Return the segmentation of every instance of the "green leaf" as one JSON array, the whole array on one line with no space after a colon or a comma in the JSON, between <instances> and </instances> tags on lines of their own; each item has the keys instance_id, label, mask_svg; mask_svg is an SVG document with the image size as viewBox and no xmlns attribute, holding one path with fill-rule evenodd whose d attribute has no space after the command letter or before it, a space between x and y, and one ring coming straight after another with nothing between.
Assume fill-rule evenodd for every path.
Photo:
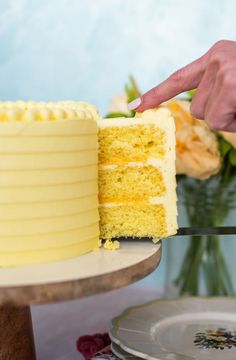
<instances>
[{"instance_id":1,"label":"green leaf","mask_svg":"<svg viewBox=\"0 0 236 360\"><path fill-rule=\"evenodd\" d=\"M133 110L131 110L130 113L131 114L130 117L135 117L136 112Z\"/></svg>"},{"instance_id":2,"label":"green leaf","mask_svg":"<svg viewBox=\"0 0 236 360\"><path fill-rule=\"evenodd\" d=\"M130 75L129 78L131 84L135 95L136 97L140 97L141 95L141 93L138 87L137 83L132 75Z\"/></svg>"},{"instance_id":3,"label":"green leaf","mask_svg":"<svg viewBox=\"0 0 236 360\"><path fill-rule=\"evenodd\" d=\"M107 118L117 118L122 117L122 118L126 117L125 118L129 117L129 115L122 113L109 113L104 117Z\"/></svg>"},{"instance_id":4,"label":"green leaf","mask_svg":"<svg viewBox=\"0 0 236 360\"><path fill-rule=\"evenodd\" d=\"M127 99L128 103L132 101L141 96L141 93L133 76L129 76L129 83L125 85L125 92L127 96Z\"/></svg>"},{"instance_id":5,"label":"green leaf","mask_svg":"<svg viewBox=\"0 0 236 360\"><path fill-rule=\"evenodd\" d=\"M221 137L219 137L219 146L220 152L223 158L224 157L225 157L226 154L232 149L232 145L225 140Z\"/></svg>"},{"instance_id":6,"label":"green leaf","mask_svg":"<svg viewBox=\"0 0 236 360\"><path fill-rule=\"evenodd\" d=\"M236 149L234 148L230 150L229 155L229 159L230 163L234 166L236 166Z\"/></svg>"},{"instance_id":7,"label":"green leaf","mask_svg":"<svg viewBox=\"0 0 236 360\"><path fill-rule=\"evenodd\" d=\"M188 91L187 90L187 94L190 100L192 100L192 98L193 98L195 94L197 89L192 89Z\"/></svg>"}]
</instances>

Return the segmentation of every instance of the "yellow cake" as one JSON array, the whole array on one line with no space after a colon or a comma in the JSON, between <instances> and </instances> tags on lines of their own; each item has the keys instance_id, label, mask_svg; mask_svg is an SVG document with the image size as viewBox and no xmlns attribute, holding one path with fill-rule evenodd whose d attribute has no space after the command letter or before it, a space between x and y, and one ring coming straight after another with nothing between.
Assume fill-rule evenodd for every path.
<instances>
[{"instance_id":1,"label":"yellow cake","mask_svg":"<svg viewBox=\"0 0 236 360\"><path fill-rule=\"evenodd\" d=\"M98 248L99 244L97 166L98 147L97 130L97 123L98 113L94 107L84 103L67 102L51 103L19 102L14 103L6 102L0 103L0 266L13 266L63 260L69 258L77 256Z\"/></svg>"},{"instance_id":2,"label":"yellow cake","mask_svg":"<svg viewBox=\"0 0 236 360\"><path fill-rule=\"evenodd\" d=\"M66 101L50 103L17 101L19 102L0 102L0 266L15 266L63 260L81 255L99 247L99 237L108 241L104 248L111 249L118 248L119 244L108 240L121 237L150 237L155 241L175 233L177 226L176 219L175 164L175 135L174 122L168 110L163 108L148 110L134 118L101 119L95 107L81 102Z\"/></svg>"},{"instance_id":3,"label":"yellow cake","mask_svg":"<svg viewBox=\"0 0 236 360\"><path fill-rule=\"evenodd\" d=\"M98 121L99 129L99 189L100 235L102 239L109 240L121 237L149 237L156 241L162 238L175 234L177 227L176 191L175 170L175 132L174 119L166 108L146 110L143 114L137 114L135 118L124 118L102 119Z\"/></svg>"}]
</instances>

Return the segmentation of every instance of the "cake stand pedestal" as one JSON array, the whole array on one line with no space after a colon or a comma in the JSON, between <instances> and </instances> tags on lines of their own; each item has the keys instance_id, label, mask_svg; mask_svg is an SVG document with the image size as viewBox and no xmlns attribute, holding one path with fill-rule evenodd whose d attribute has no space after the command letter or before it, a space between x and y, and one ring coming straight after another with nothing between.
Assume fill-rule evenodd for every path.
<instances>
[{"instance_id":1,"label":"cake stand pedestal","mask_svg":"<svg viewBox=\"0 0 236 360\"><path fill-rule=\"evenodd\" d=\"M144 241L125 241L121 243L121 249L117 251L109 251L102 249L82 256L77 258L55 263L6 269L0 269L0 360L36 360L34 347L32 325L30 311L30 305L76 299L96 294L105 292L123 287L143 278L152 272L159 264L161 257L161 243L154 245L153 243Z\"/></svg>"}]
</instances>

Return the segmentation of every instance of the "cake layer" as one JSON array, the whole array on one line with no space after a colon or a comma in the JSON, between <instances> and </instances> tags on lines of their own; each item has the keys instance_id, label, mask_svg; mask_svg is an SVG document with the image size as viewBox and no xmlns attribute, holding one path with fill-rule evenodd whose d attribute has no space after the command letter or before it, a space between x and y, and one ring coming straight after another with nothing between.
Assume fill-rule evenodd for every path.
<instances>
[{"instance_id":1,"label":"cake layer","mask_svg":"<svg viewBox=\"0 0 236 360\"><path fill-rule=\"evenodd\" d=\"M159 129L152 124L138 124L138 122L134 125L130 124L128 127L122 126L101 127L99 131L99 164L117 164L122 165L131 162L139 162L146 161L149 157L158 158L163 158L164 154L165 134L163 130Z\"/></svg>"},{"instance_id":2,"label":"cake layer","mask_svg":"<svg viewBox=\"0 0 236 360\"><path fill-rule=\"evenodd\" d=\"M80 182L88 181L97 178L97 165L92 165L88 166L84 166L72 168L53 169L39 170L34 169L28 170L10 170L0 171L0 187L19 187L36 186L55 185L72 184Z\"/></svg>"},{"instance_id":3,"label":"cake layer","mask_svg":"<svg viewBox=\"0 0 236 360\"><path fill-rule=\"evenodd\" d=\"M97 135L93 134L84 136L83 134L77 134L72 135L52 136L54 135L46 136L26 136L24 142L22 142L22 138L15 136L0 136L0 153L9 154L20 154L36 152L41 153L62 153L85 150L97 150L98 145L97 142ZM69 141L67 141L67 136L69 136Z\"/></svg>"},{"instance_id":4,"label":"cake layer","mask_svg":"<svg viewBox=\"0 0 236 360\"><path fill-rule=\"evenodd\" d=\"M161 171L162 170L151 165L135 163L128 166L118 166L114 168L102 167L99 170L99 199L100 205L107 202L110 203L114 202L123 203L132 201L139 202L144 202L153 196L160 196L166 193L166 188Z\"/></svg>"},{"instance_id":5,"label":"cake layer","mask_svg":"<svg viewBox=\"0 0 236 360\"><path fill-rule=\"evenodd\" d=\"M22 170L37 169L66 168L85 166L97 164L97 150L92 150L88 151L69 152L59 153L49 152L44 154L36 152L21 154L6 154L0 153L0 171L7 170ZM64 141L70 141L69 137Z\"/></svg>"},{"instance_id":6,"label":"cake layer","mask_svg":"<svg viewBox=\"0 0 236 360\"><path fill-rule=\"evenodd\" d=\"M74 258L84 254L91 251L98 249L99 245L97 236L93 237L95 238L87 239L82 242L73 243L66 246L54 248L46 248L41 250L17 252L18 251L6 252L0 252L0 263L2 267L12 267L33 264L45 263L55 261L61 261L70 258Z\"/></svg>"},{"instance_id":7,"label":"cake layer","mask_svg":"<svg viewBox=\"0 0 236 360\"><path fill-rule=\"evenodd\" d=\"M75 198L68 200L64 200L45 202L24 203L4 204L0 204L0 217L1 221L10 220L38 219L48 217L53 217L64 216L93 209L95 204L97 204L97 194L93 195L88 195L83 197Z\"/></svg>"},{"instance_id":8,"label":"cake layer","mask_svg":"<svg viewBox=\"0 0 236 360\"><path fill-rule=\"evenodd\" d=\"M0 241L5 238L9 236L17 236L32 235L43 234L51 232L55 232L71 230L76 228L80 228L84 226L87 226L99 220L98 212L96 206L95 208L87 211L84 211L73 214L70 214L58 217L50 217L35 219L30 218L25 220L12 220L0 221L0 226L1 230L0 235Z\"/></svg>"},{"instance_id":9,"label":"cake layer","mask_svg":"<svg viewBox=\"0 0 236 360\"><path fill-rule=\"evenodd\" d=\"M94 222L94 224L90 224L86 226L64 231L56 232L51 232L43 234L27 235L21 236L19 242L19 236L11 236L5 237L6 241L0 240L0 252L14 252L35 251L38 249L45 249L50 247L50 249L58 247L64 247L91 239L99 236L97 222ZM94 244L98 245L98 242Z\"/></svg>"},{"instance_id":10,"label":"cake layer","mask_svg":"<svg viewBox=\"0 0 236 360\"><path fill-rule=\"evenodd\" d=\"M82 197L87 196L93 195L97 193L97 179L87 181L70 184L59 185L41 186L41 185L30 187L9 187L4 188L0 187L0 204L8 204L27 203L31 203L44 202L46 207L48 202L62 200L69 200Z\"/></svg>"},{"instance_id":11,"label":"cake layer","mask_svg":"<svg viewBox=\"0 0 236 360\"><path fill-rule=\"evenodd\" d=\"M30 137L34 136L37 137L46 137L50 136L57 137L62 137L80 135L92 135L97 134L97 125L95 121L91 120L83 120L78 118L76 119L67 120L45 121L20 121L4 122L0 122L0 137L11 136L15 136L19 138Z\"/></svg>"},{"instance_id":12,"label":"cake layer","mask_svg":"<svg viewBox=\"0 0 236 360\"><path fill-rule=\"evenodd\" d=\"M163 205L159 204L158 205L142 204L130 203L130 204L107 207L100 207L100 226L102 239L109 240L113 238L124 237L149 237L157 240L159 238L167 236L166 211Z\"/></svg>"}]
</instances>

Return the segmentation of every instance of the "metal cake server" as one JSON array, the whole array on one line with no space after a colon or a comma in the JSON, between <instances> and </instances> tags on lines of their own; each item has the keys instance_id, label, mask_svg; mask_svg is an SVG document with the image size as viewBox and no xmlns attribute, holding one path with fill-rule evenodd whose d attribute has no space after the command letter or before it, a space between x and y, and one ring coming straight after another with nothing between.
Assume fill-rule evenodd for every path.
<instances>
[{"instance_id":1,"label":"metal cake server","mask_svg":"<svg viewBox=\"0 0 236 360\"><path fill-rule=\"evenodd\" d=\"M219 227L180 227L177 231L176 235L173 236L190 236L217 235L236 235L236 226L223 226Z\"/></svg>"},{"instance_id":2,"label":"metal cake server","mask_svg":"<svg viewBox=\"0 0 236 360\"><path fill-rule=\"evenodd\" d=\"M222 226L220 227L181 227L178 229L176 234L169 237L170 238L173 236L200 236L221 235L236 235L236 226ZM134 237L120 237L116 240L123 241L132 241L136 238ZM148 240L148 241L152 240L152 238L146 237L141 237L143 238L138 238L144 241Z\"/></svg>"}]
</instances>

